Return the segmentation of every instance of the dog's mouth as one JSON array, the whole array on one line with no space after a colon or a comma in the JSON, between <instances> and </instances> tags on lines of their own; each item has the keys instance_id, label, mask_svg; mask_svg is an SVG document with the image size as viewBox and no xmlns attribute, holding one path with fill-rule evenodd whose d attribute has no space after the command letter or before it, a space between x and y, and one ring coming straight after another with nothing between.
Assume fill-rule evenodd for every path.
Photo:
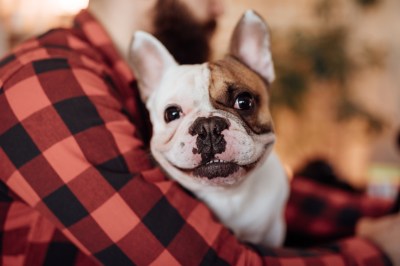
<instances>
[{"instance_id":1,"label":"dog's mouth","mask_svg":"<svg viewBox=\"0 0 400 266\"><path fill-rule=\"evenodd\" d=\"M217 160L212 160L193 169L193 175L199 177L205 177L211 180L218 177L223 177L221 178L227 177L233 174L238 171L241 167L237 164L232 162L227 162L220 160L215 159Z\"/></svg>"},{"instance_id":2,"label":"dog's mouth","mask_svg":"<svg viewBox=\"0 0 400 266\"><path fill-rule=\"evenodd\" d=\"M174 167L187 175L196 178L201 182L211 181L212 183L219 184L232 184L236 183L241 180L247 174L255 168L264 157L263 155L254 161L250 163L246 164L241 164L234 161L225 161L215 157L192 168L186 168L180 167L170 161L168 162ZM273 142L271 142L265 145L265 149L268 150L272 146Z\"/></svg>"},{"instance_id":3,"label":"dog's mouth","mask_svg":"<svg viewBox=\"0 0 400 266\"><path fill-rule=\"evenodd\" d=\"M180 171L187 173L187 174L198 178L202 178L210 180L222 179L231 178L235 176L239 177L243 175L247 172L254 168L258 161L247 165L240 165L234 162L230 162L217 159L213 159L206 163L204 163L192 169L184 169L177 167Z\"/></svg>"}]
</instances>

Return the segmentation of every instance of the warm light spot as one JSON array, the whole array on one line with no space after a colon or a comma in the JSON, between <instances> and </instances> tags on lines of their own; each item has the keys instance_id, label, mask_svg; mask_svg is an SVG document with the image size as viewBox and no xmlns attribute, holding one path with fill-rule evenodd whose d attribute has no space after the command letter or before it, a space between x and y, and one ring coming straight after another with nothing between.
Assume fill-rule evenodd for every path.
<instances>
[{"instance_id":1,"label":"warm light spot","mask_svg":"<svg viewBox=\"0 0 400 266\"><path fill-rule=\"evenodd\" d=\"M88 0L53 0L54 4L54 5L58 7L58 11L63 14L74 14L78 12L82 9L86 8L88 5Z\"/></svg>"},{"instance_id":2,"label":"warm light spot","mask_svg":"<svg viewBox=\"0 0 400 266\"><path fill-rule=\"evenodd\" d=\"M74 15L82 9L87 8L89 0L34 0L36 1L28 0L13 1L9 0L2 0L2 3L0 3L0 6L2 10L1 12L3 16L8 14L9 15L15 12L22 13L25 15L32 15L40 13L46 13L51 16L64 15Z\"/></svg>"},{"instance_id":3,"label":"warm light spot","mask_svg":"<svg viewBox=\"0 0 400 266\"><path fill-rule=\"evenodd\" d=\"M6 21L5 22L7 32L13 34L15 39L23 39L30 36L41 33L51 28L62 26L67 26L74 16L82 9L86 9L90 0L21 0L17 1L13 0L0 0L0 20Z\"/></svg>"}]
</instances>

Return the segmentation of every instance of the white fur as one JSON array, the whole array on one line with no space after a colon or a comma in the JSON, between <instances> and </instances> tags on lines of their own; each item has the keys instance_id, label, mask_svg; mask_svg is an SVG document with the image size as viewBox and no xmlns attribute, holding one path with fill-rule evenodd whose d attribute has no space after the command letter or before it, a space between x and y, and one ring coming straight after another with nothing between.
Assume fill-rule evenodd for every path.
<instances>
[{"instance_id":1,"label":"white fur","mask_svg":"<svg viewBox=\"0 0 400 266\"><path fill-rule=\"evenodd\" d=\"M239 239L252 243L259 244L266 246L280 246L283 242L286 228L284 220L284 206L286 202L288 193L288 182L283 168L278 158L275 153L271 153L264 163L257 169L249 174L240 185L219 190L213 189L204 189L196 193L198 197L204 201L216 214L225 225L232 229Z\"/></svg>"},{"instance_id":2,"label":"white fur","mask_svg":"<svg viewBox=\"0 0 400 266\"><path fill-rule=\"evenodd\" d=\"M275 139L274 133L257 134L246 131L245 123L237 116L214 107L211 103L209 91L211 75L208 64L184 66L177 65L168 52L156 39L145 33L135 34L131 49L133 67L139 79L139 89L149 111L153 129L153 136L151 140L151 151L154 157L169 176L191 191L211 208L219 219L237 235L241 240L268 246L281 246L285 233L285 226L283 214L284 206L288 196L288 181L279 159L272 150ZM198 117L210 117L219 116L229 120L230 126L221 133L227 143L224 152L215 155L216 159L235 163L240 166L240 170L226 177L219 177L212 179L194 176L191 171L202 163L201 155L192 152L196 147L196 137L190 134L189 129ZM253 13L246 13L236 30L241 33L233 39L243 61L256 71L268 65L267 72L258 73L264 76L270 82L273 78L273 66L269 50L268 33L262 19ZM180 106L183 113L180 118L169 123L164 122L164 110L172 104ZM243 29L248 29L251 24L259 29L249 35L249 44L243 40ZM263 60L259 60L245 50L260 49ZM246 169L249 165L257 165L249 173ZM260 40L264 41L260 47Z\"/></svg>"},{"instance_id":3,"label":"white fur","mask_svg":"<svg viewBox=\"0 0 400 266\"><path fill-rule=\"evenodd\" d=\"M288 195L288 181L282 166L275 153L263 149L265 143L274 142L275 138L272 134L249 136L245 129L236 119L222 111L212 107L209 97L208 88L210 78L207 64L190 66L179 66L169 69L162 81L159 89L151 95L147 104L153 126L153 137L151 141L151 150L154 157L170 176L192 192L209 206L220 220L238 236L241 240L268 246L281 246L285 233L285 225L283 215L284 206ZM245 165L253 162L261 157L259 166L247 176L227 178L223 182L211 183L206 179L189 177L177 167L184 169L190 169L199 165L201 161L200 155L194 155L191 150L196 147L195 138L188 133L188 129L198 116L210 116L210 114L227 117L231 124L230 129L222 132L229 145L238 150L233 153L240 163ZM179 103L184 111L182 119L166 124L163 120L163 110L171 103ZM215 156L220 159L230 160L222 153ZM185 143L185 148L180 146L181 142Z\"/></svg>"},{"instance_id":4,"label":"white fur","mask_svg":"<svg viewBox=\"0 0 400 266\"><path fill-rule=\"evenodd\" d=\"M275 74L270 47L270 40L268 26L253 10L247 10L235 29L231 40L230 53L262 76L266 80L270 83L274 82Z\"/></svg>"},{"instance_id":5,"label":"white fur","mask_svg":"<svg viewBox=\"0 0 400 266\"><path fill-rule=\"evenodd\" d=\"M170 68L177 65L175 60L167 50L156 38L151 35L141 31L137 31L132 38L131 49L129 55L130 61L135 73L137 76L138 83L141 89L141 99L145 102L154 89L158 87L162 79L162 75L160 75ZM140 53L132 52L140 50ZM146 60L143 60L145 56Z\"/></svg>"}]
</instances>

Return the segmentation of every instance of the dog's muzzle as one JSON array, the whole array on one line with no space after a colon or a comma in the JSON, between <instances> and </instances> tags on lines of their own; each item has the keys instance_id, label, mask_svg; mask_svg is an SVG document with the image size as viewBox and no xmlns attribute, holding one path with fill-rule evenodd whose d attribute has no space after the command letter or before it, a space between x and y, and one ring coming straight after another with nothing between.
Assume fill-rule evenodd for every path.
<instances>
[{"instance_id":1,"label":"dog's muzzle","mask_svg":"<svg viewBox=\"0 0 400 266\"><path fill-rule=\"evenodd\" d=\"M222 131L229 128L230 124L229 120L217 116L207 117L198 117L189 128L189 134L193 136L197 135L196 144L196 148L192 149L194 154L200 154L202 159L202 163L204 164L214 159L215 158L215 154L219 154L224 152L226 148L226 142L222 133Z\"/></svg>"},{"instance_id":2,"label":"dog's muzzle","mask_svg":"<svg viewBox=\"0 0 400 266\"><path fill-rule=\"evenodd\" d=\"M194 154L200 154L202 159L201 165L195 168L193 172L194 176L206 177L210 179L217 177L226 177L240 169L238 165L234 163L221 161L215 159L215 155L224 152L227 144L222 131L229 128L230 124L229 120L216 116L211 117L200 117L195 120L189 129L189 133L193 136L197 136L196 143L196 148L192 149Z\"/></svg>"}]
</instances>

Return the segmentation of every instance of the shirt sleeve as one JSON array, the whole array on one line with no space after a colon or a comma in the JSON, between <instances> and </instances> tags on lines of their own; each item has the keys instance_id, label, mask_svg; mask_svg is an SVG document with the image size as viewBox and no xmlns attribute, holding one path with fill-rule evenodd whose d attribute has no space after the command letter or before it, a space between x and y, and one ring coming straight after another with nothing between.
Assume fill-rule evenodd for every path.
<instances>
[{"instance_id":1,"label":"shirt sleeve","mask_svg":"<svg viewBox=\"0 0 400 266\"><path fill-rule=\"evenodd\" d=\"M304 177L298 176L293 179L291 183L291 192L286 210L286 219L288 230L288 235L287 244L291 246L308 246L327 242L354 235L355 231L355 226L359 219L363 217L378 217L393 213L395 204L393 200L369 197L368 195L358 192L352 192L319 183Z\"/></svg>"},{"instance_id":2,"label":"shirt sleeve","mask_svg":"<svg viewBox=\"0 0 400 266\"><path fill-rule=\"evenodd\" d=\"M105 265L309 265L365 265L386 265L386 257L370 243L361 239L350 239L332 246L306 250L292 249L264 249L242 244L217 221L205 205L194 198L175 183L165 178L159 170L151 165L150 156L137 136L136 129L124 111L118 95L109 84L107 75L63 58L49 58L34 61L23 66L6 80L2 80L0 92L0 179L26 203L50 221L82 251Z\"/></svg>"}]
</instances>

